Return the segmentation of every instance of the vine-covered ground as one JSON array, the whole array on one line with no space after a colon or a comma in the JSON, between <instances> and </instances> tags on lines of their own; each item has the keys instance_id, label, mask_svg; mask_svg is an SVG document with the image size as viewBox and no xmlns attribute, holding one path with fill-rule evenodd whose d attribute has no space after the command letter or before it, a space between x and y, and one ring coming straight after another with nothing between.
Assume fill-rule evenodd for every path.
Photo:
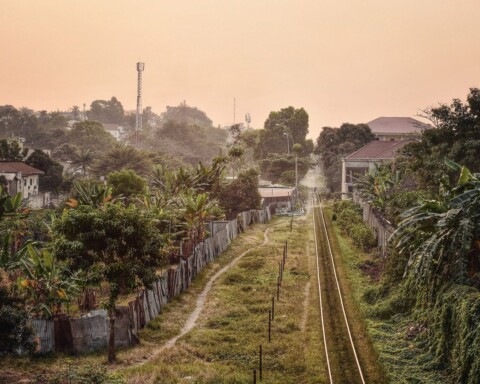
<instances>
[{"instance_id":1,"label":"vine-covered ground","mask_svg":"<svg viewBox=\"0 0 480 384\"><path fill-rule=\"evenodd\" d=\"M389 381L396 384L417 383L428 384L449 383L447 376L434 364L435 360L426 343L426 332L414 314L404 310L404 302L403 291L393 288L391 294L380 299L371 299L372 295L380 297L384 289L378 280L378 276L384 265L384 260L373 253L364 252L353 245L352 240L342 233L341 229L333 222L338 245L352 290L352 296L366 319L367 328Z\"/></svg>"}]
</instances>

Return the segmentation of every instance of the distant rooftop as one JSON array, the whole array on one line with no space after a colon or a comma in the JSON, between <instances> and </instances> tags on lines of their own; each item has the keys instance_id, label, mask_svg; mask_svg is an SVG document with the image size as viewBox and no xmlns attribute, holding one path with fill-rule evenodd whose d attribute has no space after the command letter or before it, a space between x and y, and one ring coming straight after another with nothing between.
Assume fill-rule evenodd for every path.
<instances>
[{"instance_id":1,"label":"distant rooftop","mask_svg":"<svg viewBox=\"0 0 480 384\"><path fill-rule=\"evenodd\" d=\"M23 176L37 174L44 174L44 172L21 162L0 162L0 173L22 173Z\"/></svg>"},{"instance_id":2,"label":"distant rooftop","mask_svg":"<svg viewBox=\"0 0 480 384\"><path fill-rule=\"evenodd\" d=\"M421 133L424 129L431 128L431 126L420 121L409 117L380 117L367 123L371 130L373 134L395 133L399 134L416 133Z\"/></svg>"},{"instance_id":3,"label":"distant rooftop","mask_svg":"<svg viewBox=\"0 0 480 384\"><path fill-rule=\"evenodd\" d=\"M111 123L102 123L103 128L107 131L117 131L119 128L123 128L117 124Z\"/></svg>"},{"instance_id":4,"label":"distant rooftop","mask_svg":"<svg viewBox=\"0 0 480 384\"><path fill-rule=\"evenodd\" d=\"M410 143L415 142L415 140L407 139L408 140L394 141L373 141L369 143L355 152L346 157L345 160L370 160L393 159L397 151L405 145Z\"/></svg>"},{"instance_id":5,"label":"distant rooftop","mask_svg":"<svg viewBox=\"0 0 480 384\"><path fill-rule=\"evenodd\" d=\"M259 187L258 190L262 198L279 197L291 197L294 190L294 188L286 187Z\"/></svg>"}]
</instances>

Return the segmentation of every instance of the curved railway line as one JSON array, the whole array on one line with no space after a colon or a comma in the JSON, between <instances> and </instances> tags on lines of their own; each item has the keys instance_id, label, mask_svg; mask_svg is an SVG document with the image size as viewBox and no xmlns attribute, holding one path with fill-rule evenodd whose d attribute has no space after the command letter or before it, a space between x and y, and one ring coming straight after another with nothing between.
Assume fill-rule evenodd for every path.
<instances>
[{"instance_id":1,"label":"curved railway line","mask_svg":"<svg viewBox=\"0 0 480 384\"><path fill-rule=\"evenodd\" d=\"M319 302L322 330L329 383L366 384L365 378L355 346L351 328L348 319L336 270L335 261L322 208L318 196L313 196L313 221L315 236L317 279L319 295Z\"/></svg>"}]
</instances>

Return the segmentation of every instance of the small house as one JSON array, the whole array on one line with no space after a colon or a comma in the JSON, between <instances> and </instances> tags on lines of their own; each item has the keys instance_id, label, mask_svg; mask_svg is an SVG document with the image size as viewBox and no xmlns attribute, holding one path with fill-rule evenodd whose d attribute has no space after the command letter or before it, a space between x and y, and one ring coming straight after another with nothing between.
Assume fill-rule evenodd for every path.
<instances>
[{"instance_id":1,"label":"small house","mask_svg":"<svg viewBox=\"0 0 480 384\"><path fill-rule=\"evenodd\" d=\"M6 181L6 188L8 193L12 196L18 193L21 193L23 199L28 199L32 196L38 194L39 190L39 176L45 173L22 162L0 162L0 174Z\"/></svg>"}]
</instances>

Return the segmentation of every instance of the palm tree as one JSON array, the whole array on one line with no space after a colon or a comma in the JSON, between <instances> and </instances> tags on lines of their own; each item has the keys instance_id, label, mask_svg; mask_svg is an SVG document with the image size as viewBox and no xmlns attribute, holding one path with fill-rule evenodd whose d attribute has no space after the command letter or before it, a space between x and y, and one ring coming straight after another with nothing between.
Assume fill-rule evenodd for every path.
<instances>
[{"instance_id":1,"label":"palm tree","mask_svg":"<svg viewBox=\"0 0 480 384\"><path fill-rule=\"evenodd\" d=\"M181 197L183 215L182 216L183 220L184 232L187 236L189 240L191 240L194 246L204 240L206 236L205 223L219 216L221 213L218 207L218 202L215 200L209 200L207 194L200 194L196 195L188 193Z\"/></svg>"},{"instance_id":2,"label":"palm tree","mask_svg":"<svg viewBox=\"0 0 480 384\"><path fill-rule=\"evenodd\" d=\"M123 169L130 169L141 175L150 174L152 165L150 160L145 153L133 147L121 144L117 144L102 156L96 160L92 167L93 173L100 176L105 176L114 171L119 171Z\"/></svg>"},{"instance_id":3,"label":"palm tree","mask_svg":"<svg viewBox=\"0 0 480 384\"><path fill-rule=\"evenodd\" d=\"M86 176L88 170L91 166L94 160L94 155L92 150L90 149L86 149L82 148L79 152L74 152L72 156L72 166L74 166L76 171L77 170L81 169L83 177L84 176Z\"/></svg>"}]
</instances>

